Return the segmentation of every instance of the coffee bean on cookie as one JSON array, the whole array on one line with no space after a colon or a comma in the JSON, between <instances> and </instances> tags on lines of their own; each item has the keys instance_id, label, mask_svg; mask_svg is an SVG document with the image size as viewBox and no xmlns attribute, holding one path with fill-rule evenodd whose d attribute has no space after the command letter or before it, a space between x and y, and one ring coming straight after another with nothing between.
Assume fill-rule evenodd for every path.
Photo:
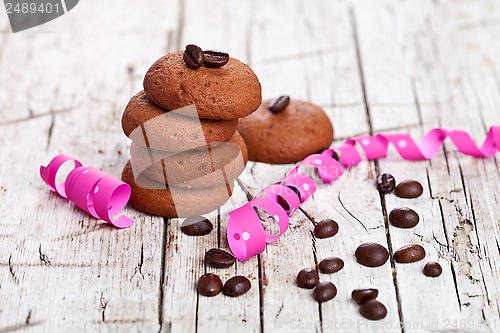
<instances>
[{"instance_id":1,"label":"coffee bean on cookie","mask_svg":"<svg viewBox=\"0 0 500 333\"><path fill-rule=\"evenodd\" d=\"M379 244L370 242L362 244L357 248L355 252L355 256L358 262L363 265L369 267L375 267L382 266L389 258L389 254L386 248Z\"/></svg>"},{"instance_id":2,"label":"coffee bean on cookie","mask_svg":"<svg viewBox=\"0 0 500 333\"><path fill-rule=\"evenodd\" d=\"M183 54L183 59L187 66L194 69L198 68L202 66L204 62L204 54L200 47L190 44L188 45L187 45L185 50Z\"/></svg>"},{"instance_id":3,"label":"coffee bean on cookie","mask_svg":"<svg viewBox=\"0 0 500 333\"><path fill-rule=\"evenodd\" d=\"M242 295L246 293L251 288L251 284L250 282L246 277L242 276L235 276L231 278L224 284L223 290L223 294L227 296L233 297L237 297Z\"/></svg>"},{"instance_id":4,"label":"coffee bean on cookie","mask_svg":"<svg viewBox=\"0 0 500 333\"><path fill-rule=\"evenodd\" d=\"M235 263L235 259L233 255L230 253L226 251L219 249L210 249L210 250L206 252L204 261L210 266L217 268L227 268L231 266Z\"/></svg>"},{"instance_id":5,"label":"coffee bean on cookie","mask_svg":"<svg viewBox=\"0 0 500 333\"><path fill-rule=\"evenodd\" d=\"M296 278L296 283L300 288L311 289L315 287L319 282L319 276L317 271L311 268L303 268L298 274Z\"/></svg>"},{"instance_id":6,"label":"coffee bean on cookie","mask_svg":"<svg viewBox=\"0 0 500 333\"><path fill-rule=\"evenodd\" d=\"M378 295L378 290L374 288L358 288L360 289L355 289L351 294L352 299L356 301L359 304L361 304L368 300L372 299L376 299Z\"/></svg>"},{"instance_id":7,"label":"coffee bean on cookie","mask_svg":"<svg viewBox=\"0 0 500 333\"><path fill-rule=\"evenodd\" d=\"M207 218L197 215L199 216L193 216L189 217L184 220L180 229L184 234L192 236L203 236L209 234L213 229L213 225Z\"/></svg>"},{"instance_id":8,"label":"coffee bean on cookie","mask_svg":"<svg viewBox=\"0 0 500 333\"><path fill-rule=\"evenodd\" d=\"M339 229L338 223L333 220L329 219L325 219L316 224L314 228L314 236L317 238L328 238L333 236L337 234Z\"/></svg>"},{"instance_id":9,"label":"coffee bean on cookie","mask_svg":"<svg viewBox=\"0 0 500 333\"><path fill-rule=\"evenodd\" d=\"M278 113L283 112L288 105L290 101L290 100L289 96L281 96L273 100L268 103L267 107L270 111L274 113Z\"/></svg>"},{"instance_id":10,"label":"coffee bean on cookie","mask_svg":"<svg viewBox=\"0 0 500 333\"><path fill-rule=\"evenodd\" d=\"M207 67L214 68L218 68L223 66L226 65L229 60L230 57L229 57L228 53L223 52L219 51L208 50L204 51L203 50L204 56L204 65Z\"/></svg>"},{"instance_id":11,"label":"coffee bean on cookie","mask_svg":"<svg viewBox=\"0 0 500 333\"><path fill-rule=\"evenodd\" d=\"M419 222L419 215L413 210L409 208L405 207L399 207L401 208L396 208L391 211L389 215L389 220L391 224L397 227L404 228L411 228L416 226Z\"/></svg>"},{"instance_id":12,"label":"coffee bean on cookie","mask_svg":"<svg viewBox=\"0 0 500 333\"><path fill-rule=\"evenodd\" d=\"M410 263L418 261L424 259L426 254L425 249L421 245L417 244L410 244L405 246L404 246L397 250L393 255L394 260L398 263Z\"/></svg>"},{"instance_id":13,"label":"coffee bean on cookie","mask_svg":"<svg viewBox=\"0 0 500 333\"><path fill-rule=\"evenodd\" d=\"M422 195L423 191L423 187L418 181L412 180L406 180L401 182L397 185L395 189L395 193L398 197L405 198L416 198Z\"/></svg>"},{"instance_id":14,"label":"coffee bean on cookie","mask_svg":"<svg viewBox=\"0 0 500 333\"><path fill-rule=\"evenodd\" d=\"M197 286L198 291L201 295L211 297L215 296L221 292L223 286L220 278L216 275L211 273L207 273L200 277L198 281Z\"/></svg>"}]
</instances>

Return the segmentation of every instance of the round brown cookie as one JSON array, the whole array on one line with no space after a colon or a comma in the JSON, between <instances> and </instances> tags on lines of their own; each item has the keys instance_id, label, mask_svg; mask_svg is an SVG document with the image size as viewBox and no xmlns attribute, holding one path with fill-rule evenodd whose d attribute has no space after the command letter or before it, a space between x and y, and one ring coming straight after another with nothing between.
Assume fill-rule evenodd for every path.
<instances>
[{"instance_id":1,"label":"round brown cookie","mask_svg":"<svg viewBox=\"0 0 500 333\"><path fill-rule=\"evenodd\" d=\"M168 54L156 61L147 72L144 79L144 90L151 101L165 109L172 110L189 105L195 104L200 118L229 120L243 117L255 111L261 103L261 86L259 80L249 66L231 57L227 64L219 68L210 68L205 66L195 69L188 68L183 59L183 51L176 51Z\"/></svg>"},{"instance_id":2,"label":"round brown cookie","mask_svg":"<svg viewBox=\"0 0 500 333\"><path fill-rule=\"evenodd\" d=\"M212 187L196 188L194 189L190 188L170 187L141 176L135 180L130 161L128 161L122 173L122 180L131 186L132 193L129 201L132 206L139 210L152 215L170 217L185 217L195 215L205 214L223 205L230 197L234 183L232 180L230 183Z\"/></svg>"},{"instance_id":3,"label":"round brown cookie","mask_svg":"<svg viewBox=\"0 0 500 333\"><path fill-rule=\"evenodd\" d=\"M215 120L201 119L184 116L194 113L189 110L167 111L157 106L148 99L143 90L132 98L125 109L122 118L122 127L125 134L131 139L144 146L169 151L180 151L199 148L200 147L206 149L208 142L224 142L230 139L235 132L238 124L238 120Z\"/></svg>"},{"instance_id":4,"label":"round brown cookie","mask_svg":"<svg viewBox=\"0 0 500 333\"><path fill-rule=\"evenodd\" d=\"M265 100L256 112L240 120L238 131L244 139L247 146L250 160L276 164L281 164L297 162L312 154L329 147L333 140L333 127L328 117L320 107L309 102L298 100L291 100L287 107L280 113L274 114L266 108L270 100Z\"/></svg>"},{"instance_id":5,"label":"round brown cookie","mask_svg":"<svg viewBox=\"0 0 500 333\"><path fill-rule=\"evenodd\" d=\"M248 154L246 144L237 131L228 142L213 144L210 150L193 150L175 153L155 150L146 148L132 142L130 149L131 161L133 168L135 174L139 173L144 176L153 180L161 183L183 187L207 187L217 185L236 178L244 169L248 160Z\"/></svg>"}]
</instances>

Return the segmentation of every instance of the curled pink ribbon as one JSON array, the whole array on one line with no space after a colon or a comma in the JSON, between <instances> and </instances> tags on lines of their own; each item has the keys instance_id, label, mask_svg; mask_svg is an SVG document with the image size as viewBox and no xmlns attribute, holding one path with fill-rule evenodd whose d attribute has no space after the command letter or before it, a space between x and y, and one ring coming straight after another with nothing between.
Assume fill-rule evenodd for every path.
<instances>
[{"instance_id":1,"label":"curled pink ribbon","mask_svg":"<svg viewBox=\"0 0 500 333\"><path fill-rule=\"evenodd\" d=\"M49 186L51 190L56 192L96 218L101 219L119 228L129 227L135 221L125 216L121 216L115 220L111 218L126 206L131 194L131 189L129 185L116 178L97 169L90 167L85 167L77 160L64 154L60 154L53 158L51 162L45 167L40 166L40 175L44 182ZM73 162L73 168L69 173L64 181L56 184L56 179L59 171L63 165L69 162Z\"/></svg>"},{"instance_id":2,"label":"curled pink ribbon","mask_svg":"<svg viewBox=\"0 0 500 333\"><path fill-rule=\"evenodd\" d=\"M424 136L418 144L407 134L381 134L374 136L364 135L349 139L339 146L326 150L320 154L314 154L307 157L291 170L284 179L262 190L258 196L239 208L228 213L230 217L228 222L227 237L231 249L236 258L242 261L264 252L267 243L275 242L287 229L289 225L289 216L298 209L300 204L316 192L316 185L311 178L300 173L299 168L303 166L313 166L317 168L320 178L324 183L329 184L341 176L344 168L355 166L361 162L362 158L355 145L360 145L368 161L386 157L389 144L393 145L402 158L408 160L423 160L432 158L439 150L446 138L449 138L461 153L478 158L488 158L494 156L500 149L500 126L492 126L489 131L483 144L479 148L467 132L459 130L437 128L430 131ZM265 231L255 209L256 207L262 209L278 223L279 229L279 235L271 235ZM340 156L340 162L334 158L336 151Z\"/></svg>"}]
</instances>

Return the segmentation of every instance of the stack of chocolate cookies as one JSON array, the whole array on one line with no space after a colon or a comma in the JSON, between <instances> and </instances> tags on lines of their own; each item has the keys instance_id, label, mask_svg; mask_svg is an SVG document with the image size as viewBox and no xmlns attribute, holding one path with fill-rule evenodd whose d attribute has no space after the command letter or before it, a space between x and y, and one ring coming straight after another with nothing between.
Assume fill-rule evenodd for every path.
<instances>
[{"instance_id":1,"label":"stack of chocolate cookies","mask_svg":"<svg viewBox=\"0 0 500 333\"><path fill-rule=\"evenodd\" d=\"M245 64L223 52L205 51L194 45L188 45L185 51L172 52L159 59L150 68L144 77L144 89L132 98L125 109L122 119L123 132L132 140L130 151L131 158L123 170L122 177L132 188L130 203L136 208L149 214L170 217L182 217L203 214L218 208L231 196L234 180L244 169L248 158L247 148L243 139L236 130L238 126L238 119L254 112L261 104L261 86L254 72Z\"/></svg>"}]
</instances>

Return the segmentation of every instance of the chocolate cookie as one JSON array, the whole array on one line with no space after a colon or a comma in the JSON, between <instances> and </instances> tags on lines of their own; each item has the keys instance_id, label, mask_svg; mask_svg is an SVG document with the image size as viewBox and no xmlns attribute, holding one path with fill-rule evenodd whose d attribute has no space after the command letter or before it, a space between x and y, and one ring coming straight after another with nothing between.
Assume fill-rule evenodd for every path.
<instances>
[{"instance_id":1,"label":"chocolate cookie","mask_svg":"<svg viewBox=\"0 0 500 333\"><path fill-rule=\"evenodd\" d=\"M210 68L205 66L195 69L189 68L183 60L183 51L176 51L168 54L156 61L147 72L144 79L144 91L152 102L166 109L172 110L195 104L200 118L227 120L240 118L248 115L257 109L261 102L261 87L257 77L249 66L231 57L227 64L219 68Z\"/></svg>"},{"instance_id":2,"label":"chocolate cookie","mask_svg":"<svg viewBox=\"0 0 500 333\"><path fill-rule=\"evenodd\" d=\"M192 189L176 187L168 187L165 185L154 181L142 176L135 178L129 161L126 165L122 173L122 180L130 185L132 190L130 200L130 204L137 209L152 215L168 217L184 217L203 214L207 213L223 205L230 197L234 183L233 182L212 187L208 187Z\"/></svg>"},{"instance_id":3,"label":"chocolate cookie","mask_svg":"<svg viewBox=\"0 0 500 333\"><path fill-rule=\"evenodd\" d=\"M125 134L134 141L144 146L167 151L180 151L199 148L207 149L207 142L224 142L230 139L235 132L238 124L238 120L214 120L200 119L196 118L196 110L187 108L168 112L151 102L142 90L132 98L125 109L122 118L122 127Z\"/></svg>"},{"instance_id":4,"label":"chocolate cookie","mask_svg":"<svg viewBox=\"0 0 500 333\"><path fill-rule=\"evenodd\" d=\"M130 149L131 161L133 168L134 174L140 174L155 181L166 184L184 187L207 187L221 184L234 179L244 170L248 157L247 149L243 138L236 132L228 142L214 143L210 150L193 150L177 153L160 151L146 148L132 142Z\"/></svg>"},{"instance_id":5,"label":"chocolate cookie","mask_svg":"<svg viewBox=\"0 0 500 333\"><path fill-rule=\"evenodd\" d=\"M247 145L250 160L275 164L281 164L297 162L312 154L329 147L333 140L333 127L328 117L320 107L309 102L298 100L290 100L289 104L279 113L273 113L268 108L269 100L265 100L256 112L240 120L238 130Z\"/></svg>"}]
</instances>

